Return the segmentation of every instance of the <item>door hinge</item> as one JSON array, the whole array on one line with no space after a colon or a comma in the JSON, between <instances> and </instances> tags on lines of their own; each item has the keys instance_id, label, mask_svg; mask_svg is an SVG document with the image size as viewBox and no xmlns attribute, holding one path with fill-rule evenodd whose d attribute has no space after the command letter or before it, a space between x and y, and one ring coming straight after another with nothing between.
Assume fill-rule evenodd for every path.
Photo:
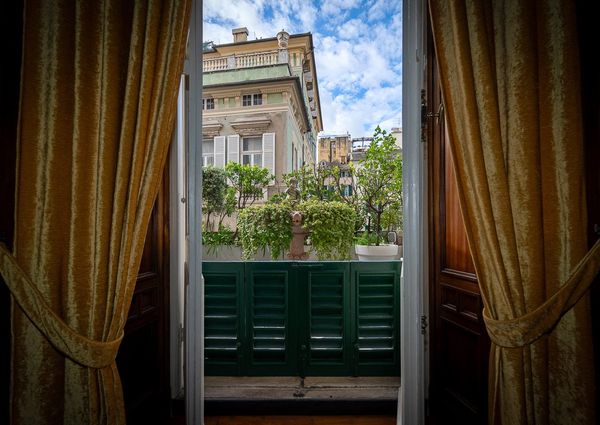
<instances>
[{"instance_id":1,"label":"door hinge","mask_svg":"<svg viewBox=\"0 0 600 425\"><path fill-rule=\"evenodd\" d=\"M422 315L421 318L421 334L425 335L427 331L428 325L428 319L426 315Z\"/></svg>"},{"instance_id":2,"label":"door hinge","mask_svg":"<svg viewBox=\"0 0 600 425\"><path fill-rule=\"evenodd\" d=\"M444 107L443 102L440 102L437 113L428 112L428 108L426 96L426 90L422 88L421 93L421 142L425 142L427 139L426 134L428 119L436 118L436 125L439 125L440 121L444 115Z\"/></svg>"}]
</instances>

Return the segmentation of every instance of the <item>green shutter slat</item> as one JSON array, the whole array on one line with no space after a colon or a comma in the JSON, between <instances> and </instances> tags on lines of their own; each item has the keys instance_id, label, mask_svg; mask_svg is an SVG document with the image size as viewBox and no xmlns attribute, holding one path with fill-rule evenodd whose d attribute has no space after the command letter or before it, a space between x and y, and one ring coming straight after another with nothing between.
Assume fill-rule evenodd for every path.
<instances>
[{"instance_id":1,"label":"green shutter slat","mask_svg":"<svg viewBox=\"0 0 600 425\"><path fill-rule=\"evenodd\" d=\"M292 349L289 344L290 320L289 306L288 304L290 296L289 267L286 263L263 263L254 262L246 264L246 283L248 287L248 297L246 301L249 305L248 316L249 359L248 368L249 374L260 375L283 375L292 374L295 367L291 360L295 353L291 353Z\"/></svg>"},{"instance_id":2,"label":"green shutter slat","mask_svg":"<svg viewBox=\"0 0 600 425\"><path fill-rule=\"evenodd\" d=\"M239 374L239 365L240 351L243 337L241 317L243 316L241 310L243 293L242 288L243 281L242 276L243 267L241 263L228 265L225 271L220 263L203 263L204 287L205 296L204 301L205 307L204 336L206 375Z\"/></svg>"},{"instance_id":3,"label":"green shutter slat","mask_svg":"<svg viewBox=\"0 0 600 425\"><path fill-rule=\"evenodd\" d=\"M361 375L399 375L399 280L400 268L398 263L390 262L391 263L365 264L357 263L354 267L356 301L356 374Z\"/></svg>"},{"instance_id":4,"label":"green shutter slat","mask_svg":"<svg viewBox=\"0 0 600 425\"><path fill-rule=\"evenodd\" d=\"M344 283L349 280L349 274L348 263L325 263L322 270L317 271L305 272L300 284L307 285L308 293L306 299L308 303L306 310L308 314L308 331L306 336L308 349L306 370L307 374L326 375L350 375L347 359L348 357L345 344L349 346L349 338L348 331L345 325L345 317L349 312L349 290Z\"/></svg>"}]
</instances>

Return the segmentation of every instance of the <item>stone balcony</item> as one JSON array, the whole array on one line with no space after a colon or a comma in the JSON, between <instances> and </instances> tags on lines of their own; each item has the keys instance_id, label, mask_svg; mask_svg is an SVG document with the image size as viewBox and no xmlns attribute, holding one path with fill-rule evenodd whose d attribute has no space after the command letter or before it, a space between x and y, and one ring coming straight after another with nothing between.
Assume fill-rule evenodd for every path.
<instances>
[{"instance_id":1,"label":"stone balcony","mask_svg":"<svg viewBox=\"0 0 600 425\"><path fill-rule=\"evenodd\" d=\"M288 54L287 50L274 50L270 51L242 54L237 54L219 57L208 57L203 60L203 72L207 72L222 71L238 69L258 67L288 63Z\"/></svg>"}]
</instances>

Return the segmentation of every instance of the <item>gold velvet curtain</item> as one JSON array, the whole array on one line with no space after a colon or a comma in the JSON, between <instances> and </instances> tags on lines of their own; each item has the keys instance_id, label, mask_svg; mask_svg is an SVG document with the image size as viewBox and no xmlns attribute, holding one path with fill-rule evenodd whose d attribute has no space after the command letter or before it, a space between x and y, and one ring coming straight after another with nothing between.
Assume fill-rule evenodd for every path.
<instances>
[{"instance_id":1,"label":"gold velvet curtain","mask_svg":"<svg viewBox=\"0 0 600 425\"><path fill-rule=\"evenodd\" d=\"M486 325L492 341L489 382L489 418L491 424L594 424L594 382L588 288L600 265L600 244L587 253L586 220L578 47L574 2L555 0L530 1L516 0L497 1L429 0L430 11L463 215L484 301Z\"/></svg>"},{"instance_id":2,"label":"gold velvet curtain","mask_svg":"<svg viewBox=\"0 0 600 425\"><path fill-rule=\"evenodd\" d=\"M121 386L115 362L135 283L151 209L158 190L172 132L179 79L183 65L191 0L99 0L81 1L30 0L25 1L22 78L18 143L16 225L13 254L0 246L0 270L13 295L12 316L12 367L11 402L13 424L121 424L125 422Z\"/></svg>"}]
</instances>

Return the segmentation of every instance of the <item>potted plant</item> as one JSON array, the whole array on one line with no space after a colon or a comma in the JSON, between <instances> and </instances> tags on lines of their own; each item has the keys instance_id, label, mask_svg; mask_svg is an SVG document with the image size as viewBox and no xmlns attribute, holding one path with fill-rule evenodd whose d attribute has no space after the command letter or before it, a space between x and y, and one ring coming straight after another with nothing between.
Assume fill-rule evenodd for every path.
<instances>
[{"instance_id":1,"label":"potted plant","mask_svg":"<svg viewBox=\"0 0 600 425\"><path fill-rule=\"evenodd\" d=\"M289 247L292 240L292 216L294 212L299 212L302 218L302 224L310 239L310 248L315 254L319 260L335 260L348 259L352 244L355 218L355 211L349 206L340 202L330 202L314 200L299 202L293 202L289 200L281 200L262 205L249 207L240 212L238 219L239 240L242 246L242 259L252 259L259 250L265 252L269 249L272 259L280 258Z\"/></svg>"},{"instance_id":2,"label":"potted plant","mask_svg":"<svg viewBox=\"0 0 600 425\"><path fill-rule=\"evenodd\" d=\"M367 217L367 228L365 234L356 241L355 249L359 260L387 260L397 258L398 246L394 243L388 243L387 236L391 230L401 229L402 189L402 158L393 136L378 126L375 130L373 140L365 153L364 159L360 160L354 173L356 180L356 190Z\"/></svg>"}]
</instances>

